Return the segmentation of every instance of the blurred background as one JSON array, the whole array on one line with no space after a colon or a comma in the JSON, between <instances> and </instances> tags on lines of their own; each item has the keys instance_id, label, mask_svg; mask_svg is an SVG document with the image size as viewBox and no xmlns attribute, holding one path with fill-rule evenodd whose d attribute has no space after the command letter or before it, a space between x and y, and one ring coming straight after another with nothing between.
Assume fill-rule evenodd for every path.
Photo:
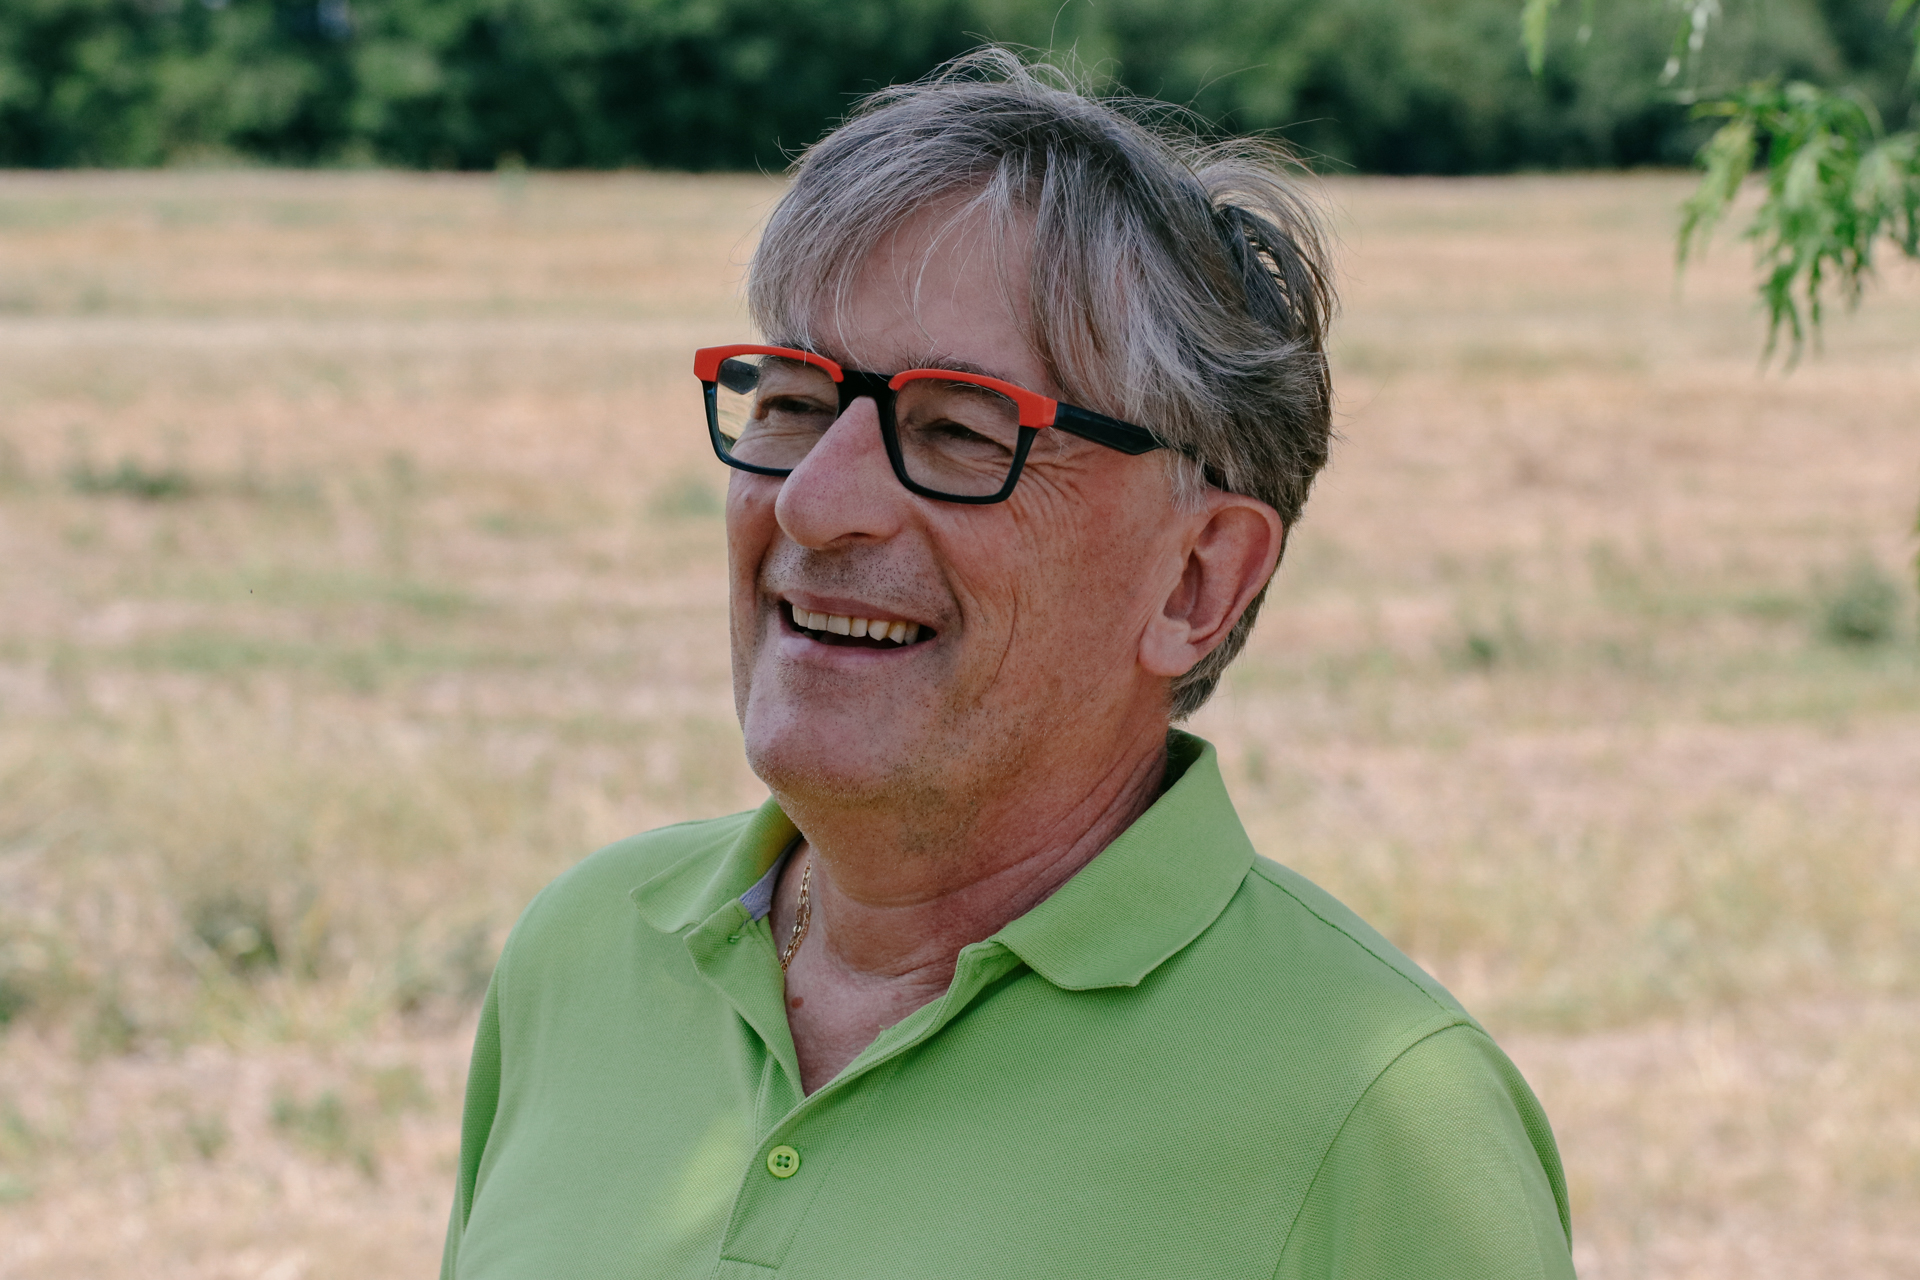
<instances>
[{"instance_id":1,"label":"blurred background","mask_svg":"<svg viewBox=\"0 0 1920 1280\"><path fill-rule=\"evenodd\" d=\"M502 939L531 893L590 849L641 828L754 805L763 794L741 760L726 661L721 468L706 446L689 351L748 334L738 285L787 160L865 92L992 38L1057 50L1105 81L1190 107L1214 130L1276 130L1310 156L1339 241L1347 306L1332 349L1342 436L1248 651L1193 727L1214 741L1255 842L1344 898L1450 986L1508 1047L1548 1106L1566 1156L1584 1277L1912 1277L1920 1251L1920 673L1914 578L1920 451L1920 270L1889 252L1859 311L1832 310L1821 351L1789 373L1760 359L1766 324L1748 251L1729 235L1677 277L1674 233L1705 123L1686 100L1772 75L1850 91L1892 131L1910 126L1912 36L1890 34L1885 0L1771 0L1715 14L1715 38L1674 75L1676 4L1560 5L1542 74L1529 74L1515 0L1109 0L1043 5L1013 0L0 0L0 1134L0 1276L315 1278L430 1274L449 1206L471 1020Z\"/></svg>"},{"instance_id":2,"label":"blurred background","mask_svg":"<svg viewBox=\"0 0 1920 1280\"><path fill-rule=\"evenodd\" d=\"M1375 173L1450 174L1550 168L1688 164L1705 134L1662 73L1675 50L1675 14L1712 28L1680 86L1733 87L1764 76L1855 88L1896 128L1906 115L1912 44L1888 25L1889 0L1711 0L1532 0L1550 25L1555 51L1539 77L1530 75L1517 30L1522 0L613 0L9 0L0 12L0 165L35 167L257 162L453 169L652 166L680 170L773 172L846 110L851 95L913 78L986 39L1063 52L1137 93L1189 106L1226 130L1277 130L1328 168Z\"/></svg>"}]
</instances>

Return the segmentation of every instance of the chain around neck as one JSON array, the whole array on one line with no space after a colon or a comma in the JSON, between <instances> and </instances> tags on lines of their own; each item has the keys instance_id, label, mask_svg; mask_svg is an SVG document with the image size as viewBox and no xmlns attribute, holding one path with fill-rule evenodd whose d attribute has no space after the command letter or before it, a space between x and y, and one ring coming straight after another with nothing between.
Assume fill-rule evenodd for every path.
<instances>
[{"instance_id":1,"label":"chain around neck","mask_svg":"<svg viewBox=\"0 0 1920 1280\"><path fill-rule=\"evenodd\" d=\"M788 970L809 929L811 918L810 881L812 862L811 857L803 868L794 920L789 940L778 957L783 972Z\"/></svg>"}]
</instances>

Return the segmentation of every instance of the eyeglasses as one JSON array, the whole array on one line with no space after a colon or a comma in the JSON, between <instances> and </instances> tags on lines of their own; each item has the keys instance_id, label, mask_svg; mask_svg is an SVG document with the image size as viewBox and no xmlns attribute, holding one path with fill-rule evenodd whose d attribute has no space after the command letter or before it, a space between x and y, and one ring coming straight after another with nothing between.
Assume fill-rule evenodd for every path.
<instances>
[{"instance_id":1,"label":"eyeglasses","mask_svg":"<svg viewBox=\"0 0 1920 1280\"><path fill-rule=\"evenodd\" d=\"M1171 446L1146 429L1064 403L989 376L937 369L912 369L889 376L850 370L812 352L772 346L734 345L697 350L694 369L704 388L708 428L716 455L729 466L756 474L783 477L795 469L831 426L859 398L874 400L884 444L896 477L910 492L936 500L972 504L1000 503L1012 494L1038 431L1053 427L1132 456Z\"/></svg>"}]
</instances>

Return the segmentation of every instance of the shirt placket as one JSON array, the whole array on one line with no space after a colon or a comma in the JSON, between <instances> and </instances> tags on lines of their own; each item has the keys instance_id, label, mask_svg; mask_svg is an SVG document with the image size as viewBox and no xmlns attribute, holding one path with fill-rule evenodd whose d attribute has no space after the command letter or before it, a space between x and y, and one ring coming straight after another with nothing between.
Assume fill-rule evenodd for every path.
<instances>
[{"instance_id":1,"label":"shirt placket","mask_svg":"<svg viewBox=\"0 0 1920 1280\"><path fill-rule=\"evenodd\" d=\"M886 1030L836 1078L810 1096L801 1095L796 1054L785 1016L783 981L766 922L751 920L739 903L730 903L688 935L689 950L699 971L721 991L765 1045L768 1063L755 1103L757 1144L738 1185L714 1273L716 1280L761 1280L777 1274L813 1202L827 1186L834 1163L862 1129L865 1116L879 1101L905 1053L936 1035L990 985L1022 962L999 942L987 941L962 950L947 993Z\"/></svg>"}]
</instances>

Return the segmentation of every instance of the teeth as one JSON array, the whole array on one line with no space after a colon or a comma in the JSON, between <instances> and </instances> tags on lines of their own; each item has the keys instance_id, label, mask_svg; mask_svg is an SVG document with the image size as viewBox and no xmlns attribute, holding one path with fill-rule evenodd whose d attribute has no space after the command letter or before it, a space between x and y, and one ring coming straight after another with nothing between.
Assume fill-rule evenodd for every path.
<instances>
[{"instance_id":1,"label":"teeth","mask_svg":"<svg viewBox=\"0 0 1920 1280\"><path fill-rule=\"evenodd\" d=\"M839 635L885 640L900 645L912 644L917 640L921 630L919 624L894 620L858 618L810 611L793 605L792 614L796 626L809 631L824 631Z\"/></svg>"}]
</instances>

